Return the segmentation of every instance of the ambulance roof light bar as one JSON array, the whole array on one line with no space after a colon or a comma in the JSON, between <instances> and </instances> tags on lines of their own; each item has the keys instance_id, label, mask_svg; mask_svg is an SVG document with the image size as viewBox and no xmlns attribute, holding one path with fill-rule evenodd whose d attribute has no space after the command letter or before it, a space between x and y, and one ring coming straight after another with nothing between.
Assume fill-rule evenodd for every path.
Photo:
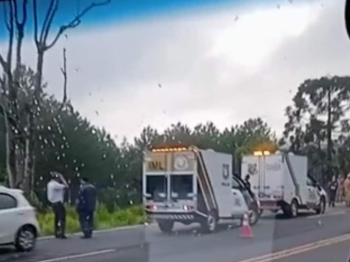
<instances>
[{"instance_id":1,"label":"ambulance roof light bar","mask_svg":"<svg viewBox=\"0 0 350 262\"><path fill-rule=\"evenodd\" d=\"M254 156L266 156L270 155L270 152L268 151L255 151L253 152Z\"/></svg>"},{"instance_id":2,"label":"ambulance roof light bar","mask_svg":"<svg viewBox=\"0 0 350 262\"><path fill-rule=\"evenodd\" d=\"M166 148L154 148L150 151L155 152L179 152L188 150L188 148L186 147L170 147Z\"/></svg>"}]
</instances>

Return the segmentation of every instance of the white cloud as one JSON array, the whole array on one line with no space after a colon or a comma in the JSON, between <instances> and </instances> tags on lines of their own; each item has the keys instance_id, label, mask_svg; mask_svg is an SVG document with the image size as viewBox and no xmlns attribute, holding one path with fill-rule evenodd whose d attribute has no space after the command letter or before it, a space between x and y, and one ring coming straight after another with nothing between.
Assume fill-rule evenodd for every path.
<instances>
[{"instance_id":1,"label":"white cloud","mask_svg":"<svg viewBox=\"0 0 350 262\"><path fill-rule=\"evenodd\" d=\"M89 29L82 27L70 33L67 41L64 37L46 58L45 69L45 77L50 84L50 91L59 95L62 82L59 70L61 63L61 47L66 46L68 50L70 74L69 79L69 90L71 99L78 110L95 124L103 126L114 135L132 137L138 134L143 126L150 124L161 129L172 123L179 121L194 125L199 122L214 121L220 128L241 122L248 118L262 116L276 131L281 132L285 121L284 108L290 103L292 95L300 82L309 77L318 77L324 74L345 74L350 65L350 44L345 36L342 20L344 0L307 2L302 4L285 2L278 9L276 5L256 8L246 7L238 10L236 6L199 13L186 14L126 24L112 24L101 28ZM25 59L31 65L36 57L32 44L26 43L25 48Z\"/></svg>"}]
</instances>

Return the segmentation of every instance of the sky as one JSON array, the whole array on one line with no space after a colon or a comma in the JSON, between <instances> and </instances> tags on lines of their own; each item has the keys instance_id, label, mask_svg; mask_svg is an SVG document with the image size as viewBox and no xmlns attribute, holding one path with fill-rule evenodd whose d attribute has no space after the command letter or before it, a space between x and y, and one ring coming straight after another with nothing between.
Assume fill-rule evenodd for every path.
<instances>
[{"instance_id":1,"label":"sky","mask_svg":"<svg viewBox=\"0 0 350 262\"><path fill-rule=\"evenodd\" d=\"M62 94L62 77L60 73L63 46L67 49L69 73L68 78L69 98L77 110L94 124L103 127L119 141L125 136L130 139L139 134L143 127L150 125L161 130L179 121L192 126L212 120L220 129L241 123L249 118L260 117L268 123L277 134L281 134L286 120L284 113L298 87L305 79L316 78L326 75L347 75L350 68L350 42L346 35L343 17L345 0L299 0L253 1L193 0L145 1L133 0L118 2L91 12L78 28L67 32L68 37L62 37L55 47L48 52L45 59L44 78L49 84L48 91L60 98ZM23 48L23 59L30 67L35 64L36 52L29 32ZM55 29L87 1L75 0L74 5L62 9L55 23ZM6 44L0 31L0 52L4 52Z\"/></svg>"}]
</instances>

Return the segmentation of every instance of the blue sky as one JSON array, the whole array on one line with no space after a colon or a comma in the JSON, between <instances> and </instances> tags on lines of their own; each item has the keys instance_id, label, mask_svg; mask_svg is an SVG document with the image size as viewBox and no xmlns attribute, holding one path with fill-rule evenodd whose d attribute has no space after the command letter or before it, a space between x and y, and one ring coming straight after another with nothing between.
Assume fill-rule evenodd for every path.
<instances>
[{"instance_id":1,"label":"blue sky","mask_svg":"<svg viewBox=\"0 0 350 262\"><path fill-rule=\"evenodd\" d=\"M247 3L247 1L239 0L157 0L111 0L110 4L95 9L84 17L83 27L91 26L95 27L117 22L131 22L136 20L160 17L166 15L184 12L194 12L205 9L209 10L213 8L215 9L227 6L228 5L237 7ZM103 2L104 0L99 1L85 0L60 0L59 5L59 9L55 18L53 25L58 26L71 20L77 12L82 10L92 2ZM39 18L43 19L49 6L50 0L38 0L38 10ZM28 29L30 30L32 26L32 4L29 0L29 10ZM0 35L5 32L6 31L0 30ZM0 2L0 6L6 4ZM21 0L17 1L20 5ZM252 4L253 0L248 3Z\"/></svg>"},{"instance_id":2,"label":"blue sky","mask_svg":"<svg viewBox=\"0 0 350 262\"><path fill-rule=\"evenodd\" d=\"M161 130L178 121L194 126L199 122L213 121L219 128L238 124L251 117L261 117L270 124L277 134L281 134L285 122L284 109L290 104L293 94L303 80L330 74L344 75L349 73L350 63L350 44L345 32L343 17L344 0L245 1L196 1L192 0L150 1L135 1L119 0L111 5L92 11L79 27L68 32L68 38L63 37L45 56L44 78L48 83L48 91L58 98L62 97L62 79L60 72L62 61L62 48L67 48L69 74L68 83L69 97L75 107L94 124L102 126L120 141L123 136L132 139L148 124ZM23 47L23 59L28 66L35 66L36 52L29 31ZM75 4L70 10L61 10L56 26L71 16L76 9L77 0L61 0ZM0 41L0 52L6 51L6 41Z\"/></svg>"},{"instance_id":3,"label":"blue sky","mask_svg":"<svg viewBox=\"0 0 350 262\"><path fill-rule=\"evenodd\" d=\"M249 1L245 0L112 0L108 5L96 8L91 12L84 16L81 27L102 27L114 23L129 23L150 18L155 19L170 15L180 15L184 13L194 13L205 10L211 12L229 7L237 9L247 6L254 8L266 5L283 5L293 0L264 0L266 1L253 0ZM93 2L103 2L104 0L100 1L86 0L60 0L59 4L59 8L52 26L57 28L61 25L66 23L72 19L77 13ZM44 18L50 2L49 0L38 0L38 7L39 20ZM29 0L28 9L28 16L27 31L31 32L33 27L32 10L32 2ZM0 28L0 39L6 37L6 31L4 27ZM5 5L5 2L0 2L0 8ZM20 6L21 0L18 0L18 6ZM309 0L302 0L305 2L311 1ZM4 25L2 22L0 25Z\"/></svg>"}]
</instances>

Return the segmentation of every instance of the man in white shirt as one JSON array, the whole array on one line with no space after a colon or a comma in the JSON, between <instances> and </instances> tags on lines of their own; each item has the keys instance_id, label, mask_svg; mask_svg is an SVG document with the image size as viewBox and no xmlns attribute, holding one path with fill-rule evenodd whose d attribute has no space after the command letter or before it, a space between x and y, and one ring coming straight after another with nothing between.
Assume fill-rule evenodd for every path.
<instances>
[{"instance_id":1,"label":"man in white shirt","mask_svg":"<svg viewBox=\"0 0 350 262\"><path fill-rule=\"evenodd\" d=\"M66 214L66 210L64 205L64 201L65 191L68 187L68 185L66 181L62 175L56 172L51 172L52 179L50 181L47 186L47 197L53 209L55 216L55 234L56 238L66 239L65 232Z\"/></svg>"}]
</instances>

